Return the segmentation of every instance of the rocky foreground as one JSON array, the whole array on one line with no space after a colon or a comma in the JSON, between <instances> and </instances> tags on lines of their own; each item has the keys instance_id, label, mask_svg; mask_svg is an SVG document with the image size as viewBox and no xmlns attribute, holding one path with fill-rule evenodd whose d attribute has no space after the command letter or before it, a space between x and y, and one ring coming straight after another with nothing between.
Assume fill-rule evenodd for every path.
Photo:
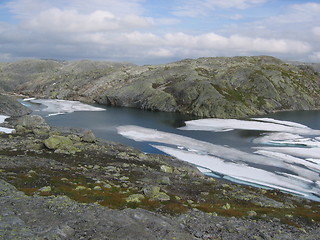
<instances>
[{"instance_id":1,"label":"rocky foreground","mask_svg":"<svg viewBox=\"0 0 320 240\"><path fill-rule=\"evenodd\" d=\"M97 62L88 61L70 62L64 62L49 60L28 60L12 63L0 63L0 87L7 91L17 92L40 98L53 98L84 101L117 106L133 107L158 111L179 112L200 117L240 118L284 110L304 110L319 109L320 104L320 83L319 64L286 63L276 58L265 56L257 57L229 57L189 59L167 64L150 66L137 66L125 63Z\"/></svg>"},{"instance_id":2,"label":"rocky foreground","mask_svg":"<svg viewBox=\"0 0 320 240\"><path fill-rule=\"evenodd\" d=\"M40 116L26 116L21 118L11 118L5 125L15 127L13 134L0 134L0 239L184 239L320 239L320 203L311 201L274 191L253 188L213 179L202 175L193 166L168 156L145 154L126 146L96 139L92 132L79 129L60 129L48 126Z\"/></svg>"}]
</instances>

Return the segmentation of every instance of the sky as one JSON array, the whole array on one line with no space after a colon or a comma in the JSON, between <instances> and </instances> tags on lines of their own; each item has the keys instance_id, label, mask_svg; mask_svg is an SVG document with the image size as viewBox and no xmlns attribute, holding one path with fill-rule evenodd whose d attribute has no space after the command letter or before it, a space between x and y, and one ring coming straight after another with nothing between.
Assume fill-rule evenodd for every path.
<instances>
[{"instance_id":1,"label":"sky","mask_svg":"<svg viewBox=\"0 0 320 240\"><path fill-rule=\"evenodd\" d=\"M14 61L27 58L35 58L65 60L75 60L86 59L136 63L141 65L146 64L157 64L170 62L188 58L231 56L269 55L285 60L312 62L320 62L320 0L307 1L299 0L90 0L0 0L0 61Z\"/></svg>"}]
</instances>

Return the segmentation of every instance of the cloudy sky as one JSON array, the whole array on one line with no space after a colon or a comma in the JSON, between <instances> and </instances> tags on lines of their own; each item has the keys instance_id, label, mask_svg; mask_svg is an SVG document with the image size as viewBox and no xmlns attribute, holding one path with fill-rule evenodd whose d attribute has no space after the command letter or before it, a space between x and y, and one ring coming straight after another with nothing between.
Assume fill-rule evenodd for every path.
<instances>
[{"instance_id":1,"label":"cloudy sky","mask_svg":"<svg viewBox=\"0 0 320 240\"><path fill-rule=\"evenodd\" d=\"M89 59L133 62L139 64L150 64L163 63L188 58L223 56L256 55L271 55L282 59L315 62L320 62L320 0L307 1L299 0L90 0L0 0L0 61L11 61L26 58L48 58L64 60Z\"/></svg>"}]
</instances>

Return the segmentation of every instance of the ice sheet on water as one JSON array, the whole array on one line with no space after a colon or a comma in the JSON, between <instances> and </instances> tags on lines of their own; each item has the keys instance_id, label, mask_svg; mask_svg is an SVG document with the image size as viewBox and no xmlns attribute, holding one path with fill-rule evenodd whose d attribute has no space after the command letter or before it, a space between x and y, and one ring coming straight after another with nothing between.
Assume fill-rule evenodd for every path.
<instances>
[{"instance_id":1,"label":"ice sheet on water","mask_svg":"<svg viewBox=\"0 0 320 240\"><path fill-rule=\"evenodd\" d=\"M224 174L242 181L250 182L275 188L284 189L289 188L291 192L297 191L302 193L304 188L310 188L304 183L311 181L319 181L319 166L302 158L294 157L290 155L275 151L261 151L264 149L260 149L255 153L248 153L232 148L213 144L206 142L183 136L135 126L122 126L117 128L119 134L137 141L153 142L154 147L170 155L176 156L178 158L192 163L205 169L210 169L217 173ZM256 165L273 167L285 171L289 171L291 175L298 176L300 180L297 183L297 178L289 178L280 174L276 174L256 167L252 167L252 164ZM175 146L174 148L159 146L155 143L167 144ZM281 178L276 182L272 182L274 177ZM294 188L295 185L300 186L302 185L301 189ZM303 184L301 179L306 179ZM288 185L280 184L282 182ZM296 137L298 135L291 135Z\"/></svg>"},{"instance_id":2,"label":"ice sheet on water","mask_svg":"<svg viewBox=\"0 0 320 240\"><path fill-rule=\"evenodd\" d=\"M13 129L6 128L2 127L0 127L0 132L8 133L12 133Z\"/></svg>"},{"instance_id":3,"label":"ice sheet on water","mask_svg":"<svg viewBox=\"0 0 320 240\"><path fill-rule=\"evenodd\" d=\"M29 101L37 99L35 98L27 98L23 99L23 101Z\"/></svg>"},{"instance_id":4,"label":"ice sheet on water","mask_svg":"<svg viewBox=\"0 0 320 240\"><path fill-rule=\"evenodd\" d=\"M185 122L186 126L179 129L184 130L190 130L213 131L218 132L225 131L229 129L250 130L264 131L277 132L281 132L297 134L306 135L320 135L320 130L315 130L308 127L304 125L295 123L293 122L283 121L265 118L261 118L263 121L253 120L249 120L227 119L218 119L212 118L210 119L203 119L187 121Z\"/></svg>"},{"instance_id":5,"label":"ice sheet on water","mask_svg":"<svg viewBox=\"0 0 320 240\"><path fill-rule=\"evenodd\" d=\"M78 101L72 101L56 99L30 99L32 100L27 100L33 103L37 103L45 105L47 107L43 111L54 113L55 115L60 114L69 113L77 111L105 111L105 109L97 107L82 103Z\"/></svg>"},{"instance_id":6,"label":"ice sheet on water","mask_svg":"<svg viewBox=\"0 0 320 240\"><path fill-rule=\"evenodd\" d=\"M320 165L317 165L315 162L311 161L307 158L305 159L292 156L291 155L279 152L270 151L264 150L259 150L254 153L270 157L279 159L292 164L297 164L302 165L309 169L313 171L320 172Z\"/></svg>"},{"instance_id":7,"label":"ice sheet on water","mask_svg":"<svg viewBox=\"0 0 320 240\"><path fill-rule=\"evenodd\" d=\"M290 159L286 162L278 160L279 159L249 153L225 146L217 145L203 141L198 140L180 135L174 134L136 126L121 126L117 128L119 134L136 141L156 142L165 144L174 145L180 148L182 147L193 151L197 151L197 153L202 155L209 154L221 158L225 160L234 161L245 164L248 163L252 163L282 168L289 169L291 168Z\"/></svg>"},{"instance_id":8,"label":"ice sheet on water","mask_svg":"<svg viewBox=\"0 0 320 240\"><path fill-rule=\"evenodd\" d=\"M313 194L320 195L320 190L319 186L314 184L314 181L300 176L296 176L291 174L280 174L269 172L268 171L235 163L227 162L222 159L213 156L205 155L199 155L195 153L189 152L182 150L164 146L152 145L156 148L168 154L177 158L191 163L197 165L199 165L206 169L210 169L214 172L218 172L220 174L226 175L239 180L256 185L261 185L286 191L291 193L306 196L304 197L314 198ZM320 201L320 198L316 200Z\"/></svg>"},{"instance_id":9,"label":"ice sheet on water","mask_svg":"<svg viewBox=\"0 0 320 240\"><path fill-rule=\"evenodd\" d=\"M281 133L272 133L266 134L253 140L253 143L266 144L270 145L285 146L295 146L314 147L320 147L320 140L319 142L316 138L310 137L303 137L299 135L288 133L283 133L279 132Z\"/></svg>"},{"instance_id":10,"label":"ice sheet on water","mask_svg":"<svg viewBox=\"0 0 320 240\"><path fill-rule=\"evenodd\" d=\"M0 124L4 122L5 120L6 119L10 116L0 115Z\"/></svg>"},{"instance_id":11,"label":"ice sheet on water","mask_svg":"<svg viewBox=\"0 0 320 240\"><path fill-rule=\"evenodd\" d=\"M13 129L6 128L2 127L0 127L0 132L8 133L12 133ZM9 116L1 115L0 116L0 124L4 122Z\"/></svg>"},{"instance_id":12,"label":"ice sheet on water","mask_svg":"<svg viewBox=\"0 0 320 240\"><path fill-rule=\"evenodd\" d=\"M253 147L256 149L261 150L265 150L271 152L276 152L285 154L293 156L298 157L305 159L310 158L315 158L315 159L319 158L320 154L320 148L309 148L291 147Z\"/></svg>"},{"instance_id":13,"label":"ice sheet on water","mask_svg":"<svg viewBox=\"0 0 320 240\"><path fill-rule=\"evenodd\" d=\"M250 119L264 122L276 123L282 125L301 128L306 128L310 129L309 127L302 124L297 123L295 122L279 120L274 119L270 118L252 118Z\"/></svg>"}]
</instances>

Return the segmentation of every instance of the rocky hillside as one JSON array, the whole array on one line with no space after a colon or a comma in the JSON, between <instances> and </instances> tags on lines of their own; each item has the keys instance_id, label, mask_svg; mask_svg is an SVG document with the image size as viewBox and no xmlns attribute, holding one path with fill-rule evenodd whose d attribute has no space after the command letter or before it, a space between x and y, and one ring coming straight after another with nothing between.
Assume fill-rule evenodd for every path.
<instances>
[{"instance_id":1,"label":"rocky hillside","mask_svg":"<svg viewBox=\"0 0 320 240\"><path fill-rule=\"evenodd\" d=\"M0 93L0 115L15 116L20 116L25 115L31 112L31 110L21 104L12 97Z\"/></svg>"},{"instance_id":2,"label":"rocky hillside","mask_svg":"<svg viewBox=\"0 0 320 240\"><path fill-rule=\"evenodd\" d=\"M318 65L310 65L294 63L286 63L273 57L261 56L260 57L204 58L193 60L186 60L162 65L150 66L136 66L129 64L84 61L76 62L61 62L46 60L31 60L13 63L4 63L0 65L0 85L3 89L17 92L36 97L68 99L111 105L132 107L160 111L180 112L201 117L239 118L281 110L306 110L319 108L320 92L320 77Z\"/></svg>"}]
</instances>

